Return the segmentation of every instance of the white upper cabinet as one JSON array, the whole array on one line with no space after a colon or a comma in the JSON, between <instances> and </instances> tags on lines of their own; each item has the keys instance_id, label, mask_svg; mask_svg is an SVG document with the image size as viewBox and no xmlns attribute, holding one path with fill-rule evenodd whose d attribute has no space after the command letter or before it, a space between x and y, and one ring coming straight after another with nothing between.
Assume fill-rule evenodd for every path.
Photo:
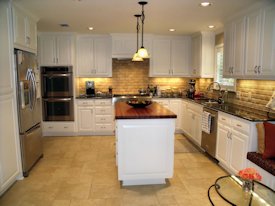
<instances>
[{"instance_id":1,"label":"white upper cabinet","mask_svg":"<svg viewBox=\"0 0 275 206\"><path fill-rule=\"evenodd\" d=\"M45 66L64 65L73 65L73 36L69 34L42 34L40 35L39 36L39 52L40 66Z\"/></svg>"},{"instance_id":2,"label":"white upper cabinet","mask_svg":"<svg viewBox=\"0 0 275 206\"><path fill-rule=\"evenodd\" d=\"M234 76L232 77L237 77L243 75L244 62L245 42L245 26L246 18L242 17L226 25L225 32L225 53L224 76L229 77Z\"/></svg>"},{"instance_id":3,"label":"white upper cabinet","mask_svg":"<svg viewBox=\"0 0 275 206\"><path fill-rule=\"evenodd\" d=\"M246 76L250 75L251 77L258 78L274 78L275 74L275 65L274 61L275 55L275 5L249 13L247 16L246 47L246 67L245 74Z\"/></svg>"},{"instance_id":4,"label":"white upper cabinet","mask_svg":"<svg viewBox=\"0 0 275 206\"><path fill-rule=\"evenodd\" d=\"M35 53L37 52L37 27L36 22L37 24L37 19L33 17L28 13L15 5L14 4L12 9L13 13L13 19L14 43L14 47L20 49Z\"/></svg>"},{"instance_id":5,"label":"white upper cabinet","mask_svg":"<svg viewBox=\"0 0 275 206\"><path fill-rule=\"evenodd\" d=\"M213 78L214 76L214 56L215 38L215 34L212 32L201 32L192 36L191 48L192 56L192 63L190 72L191 76L196 77L209 78Z\"/></svg>"},{"instance_id":6,"label":"white upper cabinet","mask_svg":"<svg viewBox=\"0 0 275 206\"><path fill-rule=\"evenodd\" d=\"M167 36L163 37L159 37L155 36L153 40L152 47L152 52L150 60L150 77L158 77L185 76L189 76L190 55L191 45L191 37L171 37Z\"/></svg>"},{"instance_id":7,"label":"white upper cabinet","mask_svg":"<svg viewBox=\"0 0 275 206\"><path fill-rule=\"evenodd\" d=\"M111 34L112 38L112 58L132 58L137 49L137 38L136 34L114 33L115 34ZM147 50L150 56L151 53L151 49L152 45L151 46L152 39L151 35L144 35L144 46ZM139 35L139 48L141 45L141 35Z\"/></svg>"},{"instance_id":8,"label":"white upper cabinet","mask_svg":"<svg viewBox=\"0 0 275 206\"><path fill-rule=\"evenodd\" d=\"M78 36L77 41L77 76L84 77L112 77L112 69L111 46L111 38L108 36Z\"/></svg>"},{"instance_id":9,"label":"white upper cabinet","mask_svg":"<svg viewBox=\"0 0 275 206\"><path fill-rule=\"evenodd\" d=\"M252 79L274 79L275 75L275 65L274 61L275 57L275 3L267 4L262 3L261 6L256 7L245 12L240 16L229 22L225 27L225 43L224 76L227 77L245 78Z\"/></svg>"}]
</instances>

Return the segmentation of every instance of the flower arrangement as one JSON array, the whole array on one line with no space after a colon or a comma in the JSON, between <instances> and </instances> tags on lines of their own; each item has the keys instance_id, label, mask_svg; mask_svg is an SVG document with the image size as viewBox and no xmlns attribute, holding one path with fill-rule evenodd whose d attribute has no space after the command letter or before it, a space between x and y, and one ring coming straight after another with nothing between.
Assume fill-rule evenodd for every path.
<instances>
[{"instance_id":1,"label":"flower arrangement","mask_svg":"<svg viewBox=\"0 0 275 206\"><path fill-rule=\"evenodd\" d=\"M244 180L251 180L249 181L256 180L261 181L262 177L256 170L257 169L251 168L246 168L244 169L240 171L239 171L238 175Z\"/></svg>"}]
</instances>

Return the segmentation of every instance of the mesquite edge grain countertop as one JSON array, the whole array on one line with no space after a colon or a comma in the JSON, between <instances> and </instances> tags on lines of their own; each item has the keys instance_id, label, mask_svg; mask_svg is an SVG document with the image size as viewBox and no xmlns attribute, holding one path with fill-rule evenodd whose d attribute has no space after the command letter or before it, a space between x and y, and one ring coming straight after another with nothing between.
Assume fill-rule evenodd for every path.
<instances>
[{"instance_id":1,"label":"mesquite edge grain countertop","mask_svg":"<svg viewBox=\"0 0 275 206\"><path fill-rule=\"evenodd\" d=\"M176 115L172 112L161 105L155 102L154 102L150 105L144 108L135 108L131 106L124 102L118 102L116 103L115 104L115 119L151 119L170 118L177 118L177 115Z\"/></svg>"}]
</instances>

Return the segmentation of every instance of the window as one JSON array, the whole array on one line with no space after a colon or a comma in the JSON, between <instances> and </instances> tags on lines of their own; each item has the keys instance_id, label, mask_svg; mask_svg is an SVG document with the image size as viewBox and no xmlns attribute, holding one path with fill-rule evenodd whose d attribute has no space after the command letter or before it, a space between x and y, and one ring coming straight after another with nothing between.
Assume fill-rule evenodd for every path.
<instances>
[{"instance_id":1,"label":"window","mask_svg":"<svg viewBox=\"0 0 275 206\"><path fill-rule=\"evenodd\" d=\"M231 78L223 78L223 44L219 45L218 44L215 48L215 74L214 81L218 82L223 90L234 91L236 90L235 83L235 79Z\"/></svg>"}]
</instances>

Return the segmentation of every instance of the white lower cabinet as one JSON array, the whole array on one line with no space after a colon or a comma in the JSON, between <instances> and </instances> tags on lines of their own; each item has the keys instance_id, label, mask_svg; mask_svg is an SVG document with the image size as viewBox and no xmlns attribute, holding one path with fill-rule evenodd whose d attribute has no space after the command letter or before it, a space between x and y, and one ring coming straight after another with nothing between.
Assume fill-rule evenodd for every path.
<instances>
[{"instance_id":1,"label":"white lower cabinet","mask_svg":"<svg viewBox=\"0 0 275 206\"><path fill-rule=\"evenodd\" d=\"M110 135L114 134L114 127L113 108L111 99L94 100L92 99L90 100L78 100L77 102L78 124L78 134L87 135L97 135L95 134L104 135Z\"/></svg>"},{"instance_id":2,"label":"white lower cabinet","mask_svg":"<svg viewBox=\"0 0 275 206\"><path fill-rule=\"evenodd\" d=\"M152 101L154 101L160 104L166 108L170 110L177 115L176 124L176 131L179 131L181 128L181 99L155 99Z\"/></svg>"},{"instance_id":3,"label":"white lower cabinet","mask_svg":"<svg viewBox=\"0 0 275 206\"><path fill-rule=\"evenodd\" d=\"M200 146L201 144L201 139L202 131L201 129L203 106L196 103L193 103L189 101L182 100L181 106L182 111L181 116L182 121L181 122L181 128L184 133L185 134L196 144Z\"/></svg>"},{"instance_id":4,"label":"white lower cabinet","mask_svg":"<svg viewBox=\"0 0 275 206\"><path fill-rule=\"evenodd\" d=\"M50 121L48 122L42 122L42 126L43 136L74 136L75 134L75 124L74 122L70 122Z\"/></svg>"},{"instance_id":5,"label":"white lower cabinet","mask_svg":"<svg viewBox=\"0 0 275 206\"><path fill-rule=\"evenodd\" d=\"M216 157L219 161L221 165L231 173L236 175L240 170L245 168L247 160L246 157L247 153L250 149L249 150L249 145L250 123L233 116L219 112L218 122L217 143L217 148Z\"/></svg>"}]
</instances>

